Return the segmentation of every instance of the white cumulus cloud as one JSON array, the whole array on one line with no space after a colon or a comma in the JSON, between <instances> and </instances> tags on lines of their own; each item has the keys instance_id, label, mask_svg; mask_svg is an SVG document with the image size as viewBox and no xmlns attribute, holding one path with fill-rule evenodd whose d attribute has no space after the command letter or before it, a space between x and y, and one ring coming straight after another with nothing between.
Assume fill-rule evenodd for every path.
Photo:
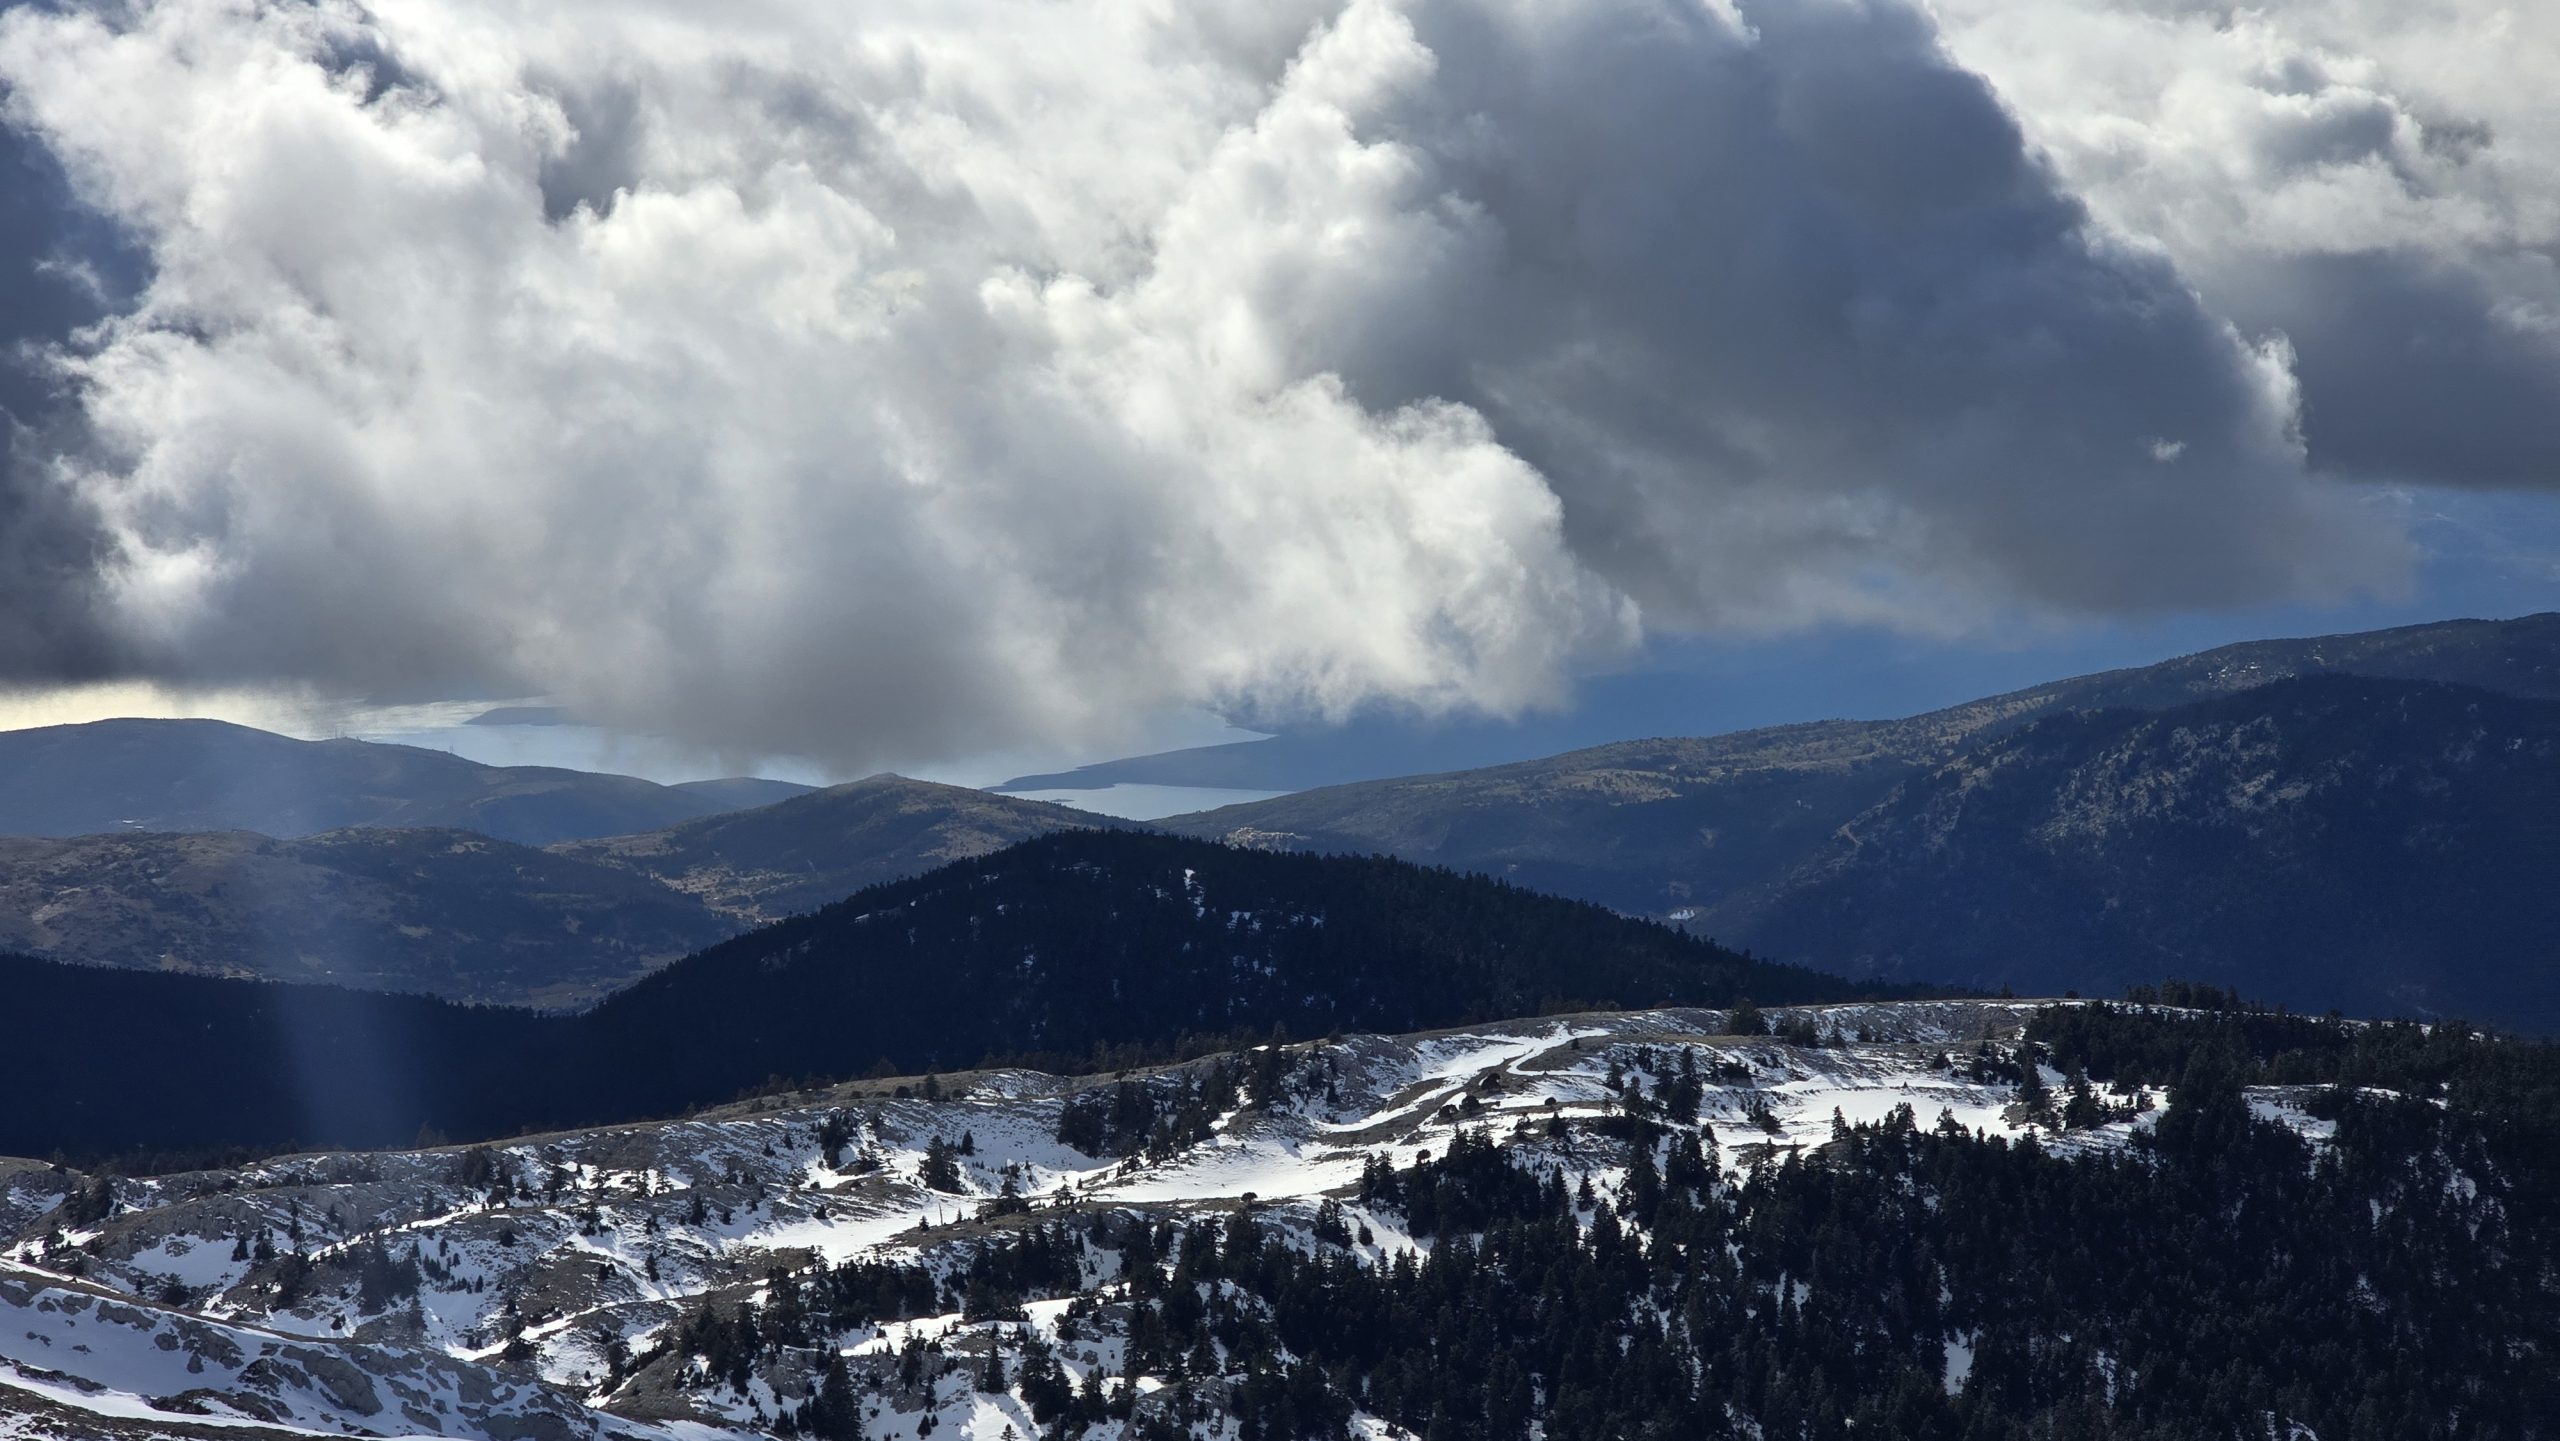
<instances>
[{"instance_id":1,"label":"white cumulus cloud","mask_svg":"<svg viewBox=\"0 0 2560 1441\"><path fill-rule=\"evenodd\" d=\"M1956 63L1926 14L1896 0L1586 0L900 0L844 5L137 0L0 18L7 115L148 258L139 298L55 352L82 440L49 453L40 484L90 517L97 561L81 596L118 669L162 679L555 696L602 717L744 752L813 754L850 767L1039 741L1106 742L1135 715L1183 704L1333 714L1370 704L1503 713L1546 703L1649 626L1770 629L1844 619L1946 627L2000 604L2079 614L2332 594L2398 583L2408 551L2386 514L2314 471L2297 340L2216 293L2322 224L2253 200L2246 242L2213 239L2239 179L2112 179L2093 154L2138 117L2037 95L1958 20ZM2289 123L2246 121L2272 166L2409 145L2406 116L2311 87ZM2301 209L2373 227L2421 226L2344 174ZM2531 227L2515 205L2477 222L2510 242ZM2536 291L2499 291L2529 330Z\"/></svg>"}]
</instances>

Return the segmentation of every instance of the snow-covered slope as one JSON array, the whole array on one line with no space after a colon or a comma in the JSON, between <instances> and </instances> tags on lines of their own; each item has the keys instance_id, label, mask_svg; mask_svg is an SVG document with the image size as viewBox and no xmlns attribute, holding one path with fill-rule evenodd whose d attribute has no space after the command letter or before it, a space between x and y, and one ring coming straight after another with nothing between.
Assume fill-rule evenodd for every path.
<instances>
[{"instance_id":1,"label":"snow-covered slope","mask_svg":"<svg viewBox=\"0 0 2560 1441\"><path fill-rule=\"evenodd\" d=\"M218 1321L165 1307L135 1304L114 1292L9 1263L0 1267L0 1309L8 1318L0 1340L0 1396L25 1395L53 1410L135 1423L194 1418L204 1425L329 1435L369 1433L518 1441L604 1441L664 1434L585 1407L549 1387L450 1356L434 1347L304 1339L250 1325ZM30 1425L24 1434L47 1434L44 1427Z\"/></svg>"},{"instance_id":2,"label":"snow-covered slope","mask_svg":"<svg viewBox=\"0 0 2560 1441\"><path fill-rule=\"evenodd\" d=\"M1562 1016L1403 1037L1357 1037L1228 1055L1117 1077L1060 1078L1021 1070L857 1084L748 1102L690 1119L536 1137L490 1147L276 1158L237 1170L107 1182L33 1163L0 1161L0 1409L24 1435L60 1435L65 1414L169 1436L245 1426L361 1434L559 1438L762 1430L808 1395L810 1366L731 1383L687 1355L651 1353L686 1316L769 1294L770 1273L862 1259L947 1259L1063 1217L1223 1215L1244 1207L1302 1233L1335 1206L1370 1262L1418 1244L1355 1198L1364 1166L1445 1149L1461 1130L1483 1132L1523 1164L1588 1178L1604 1200L1618 1187L1629 1154L1611 1122L1636 1108L1702 1134L1729 1171L1821 1151L1839 1123L1872 1122L1908 1105L1918 1126L1955 1125L2061 1148L2115 1147L2153 1118L2158 1097L2096 1093L2069 1133L2018 1086L2016 1038L2038 1003L1944 1002L1821 1007L1769 1014L1792 1038L1730 1035L1724 1012L1668 1011ZM1108 1307L1117 1257L1090 1250L1077 1289L1033 1300L1026 1319L964 1324L958 1313L834 1337L883 1429L997 1439L1036 1435L1019 1395L931 1384L937 1374L980 1375L974 1356L1036 1336L1055 1346L1070 1376L1153 1389L1118 1377ZM909 1340L934 1342L922 1385L898 1375ZM2270 1093L2265 1113L2313 1123ZM1084 1324L1058 1327L1079 1293Z\"/></svg>"}]
</instances>

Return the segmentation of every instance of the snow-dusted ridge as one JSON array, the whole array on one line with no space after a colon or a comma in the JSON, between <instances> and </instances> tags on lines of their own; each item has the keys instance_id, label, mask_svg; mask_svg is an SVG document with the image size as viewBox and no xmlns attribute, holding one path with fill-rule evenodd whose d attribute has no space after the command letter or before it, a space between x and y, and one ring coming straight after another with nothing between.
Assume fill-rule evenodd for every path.
<instances>
[{"instance_id":1,"label":"snow-dusted ridge","mask_svg":"<svg viewBox=\"0 0 2560 1441\"><path fill-rule=\"evenodd\" d=\"M1625 1151L1596 1125L1686 1069L1704 1084L1697 1113L1729 1170L1823 1148L1839 1121L1869 1123L1907 1105L1920 1126L1950 1124L2067 1149L2117 1146L2150 1120L2159 1097L2098 1093L2105 1119L2063 1134L2021 1104L2019 1087L1974 1063L2006 1064L2038 1001L1888 1003L1771 1010L1768 1019L1826 1044L1729 1034L1726 1012L1678 1010L1560 1016L1396 1037L1356 1036L1110 1077L1063 1078L1018 1070L855 1084L739 1104L680 1121L607 1127L480 1147L280 1157L236 1170L104 1183L32 1162L0 1162L0 1436L101 1435L381 1434L535 1440L752 1433L806 1394L791 1377L758 1378L742 1393L675 1359L604 1385L615 1348L637 1355L691 1310L761 1295L768 1270L863 1258L948 1256L1028 1225L1076 1213L1262 1210L1274 1224L1305 1229L1321 1200L1349 1201L1370 1158L1442 1151L1461 1129L1482 1130L1524 1162L1587 1175L1605 1197L1623 1173ZM1200 1132L1131 1156L1090 1154L1058 1139L1070 1100L1126 1081L1170 1095L1223 1069L1260 1077L1254 1104L1225 1104ZM1018 1398L961 1389L938 1402L939 1436L1036 1435ZM941 1337L945 1365L986 1344L953 1316L837 1338L854 1362L886 1368L908 1335ZM1349 1206L1368 1259L1413 1246L1391 1216ZM1114 1341L1088 1331L1061 1352L1070 1373L1115 1375ZM922 1420L923 1398L888 1387L870 1400L884 1424ZM2322 1125L2272 1092L2259 1110L2317 1137ZM1064 1297L1033 1303L1023 1329L1054 1332ZM1088 1292L1108 1293L1113 1257L1096 1251L1085 1260ZM379 1274L414 1257L422 1272L414 1296Z\"/></svg>"}]
</instances>

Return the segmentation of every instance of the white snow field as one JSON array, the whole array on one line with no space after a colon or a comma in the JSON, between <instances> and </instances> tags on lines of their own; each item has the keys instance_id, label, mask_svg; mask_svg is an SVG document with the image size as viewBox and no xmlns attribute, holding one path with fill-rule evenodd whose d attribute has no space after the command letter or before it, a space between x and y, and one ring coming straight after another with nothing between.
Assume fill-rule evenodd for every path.
<instances>
[{"instance_id":1,"label":"white snow field","mask_svg":"<svg viewBox=\"0 0 2560 1441\"><path fill-rule=\"evenodd\" d=\"M1729 1171L1821 1150L1837 1122L1872 1123L1907 1105L1920 1127L1952 1124L2063 1149L2118 1146L2155 1115L2160 1096L2109 1095L2113 1119L2067 1135L2029 1117L2013 1084L1970 1078L1977 1050L2005 1059L2040 1001L1895 1003L1771 1010L1771 1021L1808 1020L1827 1045L1727 1035L1724 1012L1673 1010L1553 1017L1402 1037L1356 1036L1109 1077L986 1071L921 1081L870 1081L744 1103L683 1120L606 1127L472 1147L278 1157L237 1170L112 1181L112 1214L67 1223L90 1178L35 1162L0 1161L0 1437L366 1435L570 1441L758 1435L807 1392L761 1377L741 1391L680 1365L616 1379L610 1351L641 1354L690 1311L765 1296L768 1271L871 1258L946 1258L1025 1225L1106 1210L1178 1215L1257 1206L1274 1225L1303 1230L1326 1197L1343 1203L1372 1260L1416 1245L1389 1217L1349 1203L1365 1164L1443 1150L1461 1128L1483 1131L1528 1164L1561 1166L1612 1193L1623 1153L1587 1126L1688 1066L1706 1085L1699 1117ZM1057 1140L1062 1109L1075 1094L1125 1083L1164 1089L1239 1063L1284 1076L1281 1097L1219 1114L1202 1135L1154 1154L1090 1156ZM935 1400L889 1399L875 1425L977 1441L1036 1435L1019 1398L959 1386ZM1026 1320L972 1325L946 1315L839 1338L847 1357L886 1366L911 1338L931 1338L947 1372L994 1331L1055 1337L1069 1298L1035 1301ZM1117 1342L1088 1330L1056 1343L1069 1374L1120 1385ZM368 1295L361 1279L368 1256L418 1264L415 1295ZM928 1149L937 1139L958 1146L956 1190L926 1187ZM2323 1137L2293 1096L2254 1096L2259 1113ZM1086 1294L1108 1304L1113 1257L1091 1253Z\"/></svg>"}]
</instances>

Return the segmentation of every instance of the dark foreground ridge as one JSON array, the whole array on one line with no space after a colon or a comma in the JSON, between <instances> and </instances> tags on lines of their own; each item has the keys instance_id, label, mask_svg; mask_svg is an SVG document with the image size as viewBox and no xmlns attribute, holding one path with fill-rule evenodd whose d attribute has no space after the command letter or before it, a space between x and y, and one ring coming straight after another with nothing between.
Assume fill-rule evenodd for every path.
<instances>
[{"instance_id":1,"label":"dark foreground ridge","mask_svg":"<svg viewBox=\"0 0 2560 1441\"><path fill-rule=\"evenodd\" d=\"M572 1018L309 987L86 968L0 957L0 991L19 999L17 1033L0 1054L0 1153L93 1155L138 1148L397 1145L429 1130L460 1139L680 1112L777 1081L960 1067L1002 1056L1069 1070L1206 1048L1211 1039L1408 1030L1578 1006L1812 1002L1867 993L1843 980L1767 963L1589 905L1388 859L1271 854L1128 830L1058 833L857 896L699 952Z\"/></svg>"}]
</instances>

